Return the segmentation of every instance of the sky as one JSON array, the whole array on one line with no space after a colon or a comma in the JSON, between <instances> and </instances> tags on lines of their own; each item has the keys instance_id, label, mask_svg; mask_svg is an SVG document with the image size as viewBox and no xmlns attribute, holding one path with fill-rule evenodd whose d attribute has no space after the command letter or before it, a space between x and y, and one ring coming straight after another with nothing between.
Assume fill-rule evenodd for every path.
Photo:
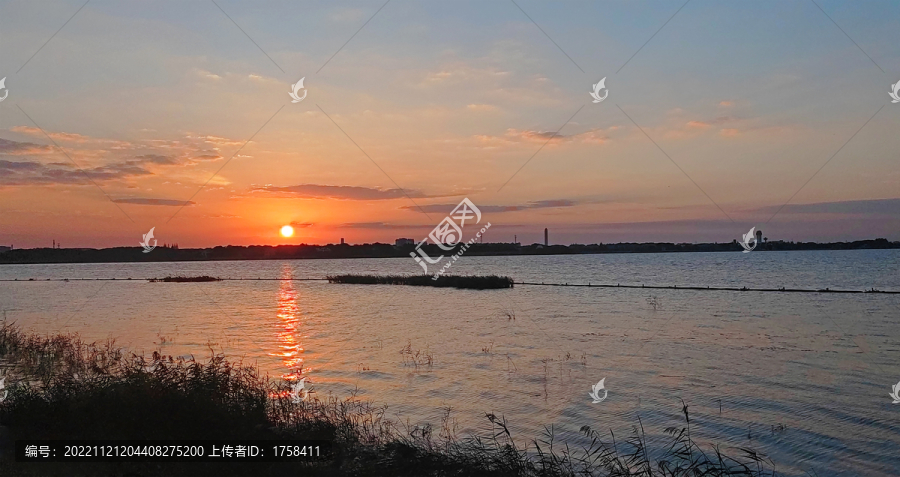
<instances>
[{"instance_id":1,"label":"sky","mask_svg":"<svg viewBox=\"0 0 900 477\"><path fill-rule=\"evenodd\" d=\"M421 240L464 198L470 198L491 225L484 242L542 242L545 226L553 243L670 242L730 242L756 226L769 240L836 241L884 238L900 241L900 104L891 103L891 86L900 81L900 3L795 0L766 2L656 1L536 2L532 1L414 2L407 0L352 2L133 2L82 0L53 2L0 1L0 73L9 95L0 104L0 245L83 247L135 246L152 226L160 243L178 243L181 248L223 245L392 242L401 236ZM293 104L289 92L302 77L307 97ZM590 92L605 77L606 100L593 104ZM296 229L292 238L278 234L287 223Z\"/></svg>"}]
</instances>

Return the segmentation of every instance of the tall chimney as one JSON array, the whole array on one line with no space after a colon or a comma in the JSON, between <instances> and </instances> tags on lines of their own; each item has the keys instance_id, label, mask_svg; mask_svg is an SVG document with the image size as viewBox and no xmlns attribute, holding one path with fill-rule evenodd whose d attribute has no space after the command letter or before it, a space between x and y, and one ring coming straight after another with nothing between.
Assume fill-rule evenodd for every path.
<instances>
[{"instance_id":1,"label":"tall chimney","mask_svg":"<svg viewBox=\"0 0 900 477\"><path fill-rule=\"evenodd\" d=\"M548 231L548 230L546 227L544 230L544 244L545 246L549 246Z\"/></svg>"}]
</instances>

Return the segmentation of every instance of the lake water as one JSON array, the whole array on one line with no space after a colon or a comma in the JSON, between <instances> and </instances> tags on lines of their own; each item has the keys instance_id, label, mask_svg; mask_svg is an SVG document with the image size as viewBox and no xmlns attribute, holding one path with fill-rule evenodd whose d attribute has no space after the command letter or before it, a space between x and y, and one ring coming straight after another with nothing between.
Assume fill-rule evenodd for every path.
<instances>
[{"instance_id":1,"label":"lake water","mask_svg":"<svg viewBox=\"0 0 900 477\"><path fill-rule=\"evenodd\" d=\"M754 448L772 457L781 475L900 475L900 404L893 405L888 393L900 379L900 296L551 287L520 285L508 290L479 291L395 286L340 285L319 281L259 281L255 278L320 278L333 273L419 273L419 266L408 259L381 259L89 264L0 266L0 279L36 280L0 283L0 307L7 319L39 332L71 331L91 340L112 337L133 351L207 357L209 345L231 357L254 363L274 377L303 368L319 396L357 394L387 407L387 416L437 426L444 408L451 407L462 434L489 430L486 411L504 415L519 442L540 436L544 426L553 425L559 440L578 444L580 426L614 431L618 440L629 435L639 416L652 446L659 443L664 428L683 425L682 400L689 406L693 435L706 444ZM699 286L731 286L900 290L900 250L485 257L461 257L450 272L509 275L518 281ZM169 275L212 275L246 280L208 283L149 283L138 279ZM608 399L593 405L587 392L603 377ZM48 278L115 278L133 281L39 281ZM403 349L419 353L417 366Z\"/></svg>"}]
</instances>

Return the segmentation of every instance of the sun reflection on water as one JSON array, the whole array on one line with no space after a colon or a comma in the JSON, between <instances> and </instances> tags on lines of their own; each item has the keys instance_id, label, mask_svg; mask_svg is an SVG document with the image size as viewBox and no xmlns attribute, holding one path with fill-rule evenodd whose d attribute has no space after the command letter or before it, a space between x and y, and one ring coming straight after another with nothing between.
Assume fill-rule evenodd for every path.
<instances>
[{"instance_id":1,"label":"sun reflection on water","mask_svg":"<svg viewBox=\"0 0 900 477\"><path fill-rule=\"evenodd\" d=\"M302 355L304 351L301 341L301 330L302 324L299 314L299 306L297 300L297 293L292 282L292 272L290 266L284 265L282 269L280 285L277 296L278 311L277 316L280 321L277 333L277 339L280 351L276 353L268 353L272 356L280 358L288 371L280 376L287 380L298 380L303 369L303 359Z\"/></svg>"}]
</instances>

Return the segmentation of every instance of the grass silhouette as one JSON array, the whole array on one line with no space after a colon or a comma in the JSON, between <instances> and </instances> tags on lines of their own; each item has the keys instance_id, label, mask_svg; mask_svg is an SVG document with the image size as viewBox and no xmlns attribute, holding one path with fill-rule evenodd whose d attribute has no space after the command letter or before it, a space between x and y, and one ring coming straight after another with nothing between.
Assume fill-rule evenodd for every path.
<instances>
[{"instance_id":1,"label":"grass silhouette","mask_svg":"<svg viewBox=\"0 0 900 477\"><path fill-rule=\"evenodd\" d=\"M414 427L388 418L385 408L357 398L316 397L297 402L290 398L290 382L267 379L254 367L228 361L224 356L212 353L208 360L177 359L155 353L149 358L124 352L111 341L87 344L76 335L37 336L5 324L0 327L0 362L5 363L9 398L0 404L0 425L6 426L14 439L317 439L333 442L332 458L308 463L154 463L128 462L106 463L15 463L7 450L0 458L1 475L160 475L258 475L353 476L469 476L527 477L598 476L613 477L766 476L775 474L765 457L749 449L737 449L738 456L728 456L715 446L706 454L691 438L687 405L683 407L685 426L665 430L671 441L662 448L648 449L642 426L636 427L631 438L619 443L585 426L581 430L585 444L574 451L567 444L557 442L551 426L542 437L522 446L514 440L504 417L486 413L491 432L459 438L448 408L437 431L429 424Z\"/></svg>"}]
</instances>

